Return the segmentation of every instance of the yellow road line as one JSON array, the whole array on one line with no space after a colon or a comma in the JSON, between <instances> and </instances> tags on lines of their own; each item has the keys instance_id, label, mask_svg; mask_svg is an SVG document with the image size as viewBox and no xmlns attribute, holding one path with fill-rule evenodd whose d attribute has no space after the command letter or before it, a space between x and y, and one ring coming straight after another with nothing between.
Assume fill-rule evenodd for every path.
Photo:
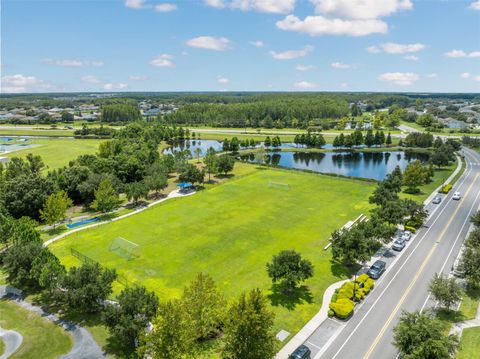
<instances>
[{"instance_id":1,"label":"yellow road line","mask_svg":"<svg viewBox=\"0 0 480 359\"><path fill-rule=\"evenodd\" d=\"M414 277L413 280L408 287L387 320L377 336L367 352L363 358L367 359L370 357L392 321L408 295L423 271L430 258L433 254L438 245L442 240L449 226L453 220L460 209L460 203L447 223L440 235L437 241L433 246ZM468 189L465 195L461 200L463 203L464 198L469 194L478 177L480 174L477 174Z\"/></svg>"}]
</instances>

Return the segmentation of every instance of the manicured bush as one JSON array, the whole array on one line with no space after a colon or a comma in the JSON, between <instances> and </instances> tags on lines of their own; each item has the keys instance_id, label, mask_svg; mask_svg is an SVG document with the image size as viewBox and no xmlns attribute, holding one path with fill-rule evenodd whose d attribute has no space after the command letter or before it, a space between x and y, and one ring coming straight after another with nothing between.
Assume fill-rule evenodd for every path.
<instances>
[{"instance_id":1,"label":"manicured bush","mask_svg":"<svg viewBox=\"0 0 480 359\"><path fill-rule=\"evenodd\" d=\"M338 294L336 293L332 295L331 302L336 302L338 297Z\"/></svg>"},{"instance_id":2,"label":"manicured bush","mask_svg":"<svg viewBox=\"0 0 480 359\"><path fill-rule=\"evenodd\" d=\"M364 283L369 279L371 278L365 273L364 273L360 275L356 278L356 282L359 283Z\"/></svg>"},{"instance_id":3,"label":"manicured bush","mask_svg":"<svg viewBox=\"0 0 480 359\"><path fill-rule=\"evenodd\" d=\"M335 314L335 312L331 309L329 309L328 312L328 317L333 317Z\"/></svg>"},{"instance_id":4,"label":"manicured bush","mask_svg":"<svg viewBox=\"0 0 480 359\"><path fill-rule=\"evenodd\" d=\"M342 319L346 319L350 317L353 313L354 309L354 303L352 300L346 299L339 299L334 303L330 303L330 308L334 313L336 317Z\"/></svg>"},{"instance_id":5,"label":"manicured bush","mask_svg":"<svg viewBox=\"0 0 480 359\"><path fill-rule=\"evenodd\" d=\"M408 226L403 227L406 229L404 230L407 230L413 233L417 232L416 231L416 228L414 227Z\"/></svg>"}]
</instances>

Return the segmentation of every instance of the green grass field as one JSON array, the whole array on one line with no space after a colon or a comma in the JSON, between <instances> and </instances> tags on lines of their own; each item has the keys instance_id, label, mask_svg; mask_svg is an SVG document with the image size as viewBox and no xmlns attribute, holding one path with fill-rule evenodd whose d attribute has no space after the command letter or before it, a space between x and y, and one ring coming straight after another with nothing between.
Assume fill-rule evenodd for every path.
<instances>
[{"instance_id":1,"label":"green grass field","mask_svg":"<svg viewBox=\"0 0 480 359\"><path fill-rule=\"evenodd\" d=\"M478 358L480 354L480 327L474 327L472 328L468 328L463 330L460 343L460 346L455 359L469 359Z\"/></svg>"},{"instance_id":2,"label":"green grass field","mask_svg":"<svg viewBox=\"0 0 480 359\"><path fill-rule=\"evenodd\" d=\"M30 312L6 300L0 300L0 327L16 331L23 335L23 342L19 349L9 358L14 359L35 359L39 358L46 359L54 359L69 352L72 346L72 340L70 336L58 326L36 314Z\"/></svg>"},{"instance_id":3,"label":"green grass field","mask_svg":"<svg viewBox=\"0 0 480 359\"><path fill-rule=\"evenodd\" d=\"M332 231L369 210L368 197L374 188L372 183L285 170L263 169L213 187L189 197L168 201L129 218L76 233L53 244L50 249L68 266L80 264L70 253L70 248L74 248L107 266L117 270L132 281L138 281L157 292L161 299L179 296L184 286L200 271L211 274L228 297L259 286L269 296L276 313L276 329L282 328L292 333L296 332L319 310L324 290L332 283L344 278L347 274L346 269L331 262L331 252L323 250ZM315 264L315 277L307 281L308 290L302 289L289 298L270 291L271 283L267 276L265 266L272 256L284 249L296 249ZM111 239L120 236L140 244L142 253L139 258L129 261L108 250ZM289 191L267 187L270 181L288 184L292 187ZM242 165L256 169L253 165Z\"/></svg>"},{"instance_id":4,"label":"green grass field","mask_svg":"<svg viewBox=\"0 0 480 359\"><path fill-rule=\"evenodd\" d=\"M48 169L54 169L62 167L68 164L70 161L83 154L93 154L97 151L99 144L102 140L92 139L57 139L53 138L49 139L32 139L27 142L37 146L14 152L4 155L9 158L16 157L21 157L23 158L30 153L41 156Z\"/></svg>"}]
</instances>

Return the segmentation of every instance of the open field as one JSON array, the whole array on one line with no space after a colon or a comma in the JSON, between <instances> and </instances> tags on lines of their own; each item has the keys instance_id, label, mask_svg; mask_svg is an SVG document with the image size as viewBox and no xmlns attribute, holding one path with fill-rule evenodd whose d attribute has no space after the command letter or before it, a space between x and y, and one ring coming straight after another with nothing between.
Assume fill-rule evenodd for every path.
<instances>
[{"instance_id":1,"label":"open field","mask_svg":"<svg viewBox=\"0 0 480 359\"><path fill-rule=\"evenodd\" d=\"M39 358L46 359L52 359L57 358L61 355L69 352L72 345L72 338L58 326L36 314L30 312L7 300L0 300L0 327L17 331L23 336L23 342L19 349L9 358L14 359L35 359Z\"/></svg>"},{"instance_id":2,"label":"open field","mask_svg":"<svg viewBox=\"0 0 480 359\"><path fill-rule=\"evenodd\" d=\"M30 139L28 143L35 145L37 146L6 154L5 156L10 158L15 157L25 157L30 153L41 156L48 169L54 169L62 167L68 164L70 161L83 154L93 154L97 151L99 144L102 140L94 139L53 139Z\"/></svg>"},{"instance_id":3,"label":"open field","mask_svg":"<svg viewBox=\"0 0 480 359\"><path fill-rule=\"evenodd\" d=\"M463 330L461 338L460 345L459 349L457 353L456 359L467 359L478 358L480 351L480 327L475 327L469 328Z\"/></svg>"},{"instance_id":4,"label":"open field","mask_svg":"<svg viewBox=\"0 0 480 359\"><path fill-rule=\"evenodd\" d=\"M375 185L366 182L284 170L263 169L257 171L254 165L243 165L256 170L252 173L213 187L189 197L171 200L129 218L76 233L52 244L51 249L67 266L80 264L70 253L70 248L74 248L108 267L115 268L131 281L138 281L157 292L160 298L178 297L184 286L200 271L210 273L229 298L246 290L256 287L262 288L269 296L277 316L275 328L295 333L319 310L324 290L332 283L346 277L346 269L331 262L331 253L323 250L331 232L369 209L368 198ZM315 277L306 282L308 289L304 288L288 299L271 291L271 283L266 273L265 264L277 253L284 249L296 249L315 264ZM140 257L130 261L108 250L110 242L118 235L141 245ZM270 181L290 184L290 191L268 187Z\"/></svg>"}]
</instances>

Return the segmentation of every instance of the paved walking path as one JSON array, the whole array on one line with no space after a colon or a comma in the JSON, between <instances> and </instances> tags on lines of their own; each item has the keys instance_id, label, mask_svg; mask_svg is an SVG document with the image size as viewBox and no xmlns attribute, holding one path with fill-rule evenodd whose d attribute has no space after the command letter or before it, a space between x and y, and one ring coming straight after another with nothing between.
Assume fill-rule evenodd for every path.
<instances>
[{"instance_id":1,"label":"paved walking path","mask_svg":"<svg viewBox=\"0 0 480 359\"><path fill-rule=\"evenodd\" d=\"M195 194L195 191L186 193L183 193L179 190L175 190L170 192L167 196L159 200L152 202L133 211L125 214L106 221L96 222L89 225L84 226L65 232L55 237L44 242L44 246L47 246L54 242L55 242L73 233L81 231L86 229L91 228L115 221L134 215L147 209L153 206L173 198L183 197Z\"/></svg>"},{"instance_id":2,"label":"paved walking path","mask_svg":"<svg viewBox=\"0 0 480 359\"><path fill-rule=\"evenodd\" d=\"M12 288L4 285L0 285L0 298L7 296L13 297L11 302L31 312L35 313L60 326L72 335L73 341L73 347L70 352L60 357L60 359L96 359L107 358L100 346L97 344L88 330L80 326L61 319L56 316L45 311L40 307L33 305L25 300L21 297L16 295L12 295ZM0 359L4 359L2 355Z\"/></svg>"},{"instance_id":3,"label":"paved walking path","mask_svg":"<svg viewBox=\"0 0 480 359\"><path fill-rule=\"evenodd\" d=\"M453 325L450 331L450 334L456 334L460 337L461 337L463 330L468 328L480 326L480 303L477 309L476 317L474 319L456 323Z\"/></svg>"},{"instance_id":4,"label":"paved walking path","mask_svg":"<svg viewBox=\"0 0 480 359\"><path fill-rule=\"evenodd\" d=\"M19 333L15 331L11 330L6 330L0 327L0 340L3 340L5 347L4 353L0 357L0 359L6 359L10 357L19 348L23 341L23 336Z\"/></svg>"}]
</instances>

